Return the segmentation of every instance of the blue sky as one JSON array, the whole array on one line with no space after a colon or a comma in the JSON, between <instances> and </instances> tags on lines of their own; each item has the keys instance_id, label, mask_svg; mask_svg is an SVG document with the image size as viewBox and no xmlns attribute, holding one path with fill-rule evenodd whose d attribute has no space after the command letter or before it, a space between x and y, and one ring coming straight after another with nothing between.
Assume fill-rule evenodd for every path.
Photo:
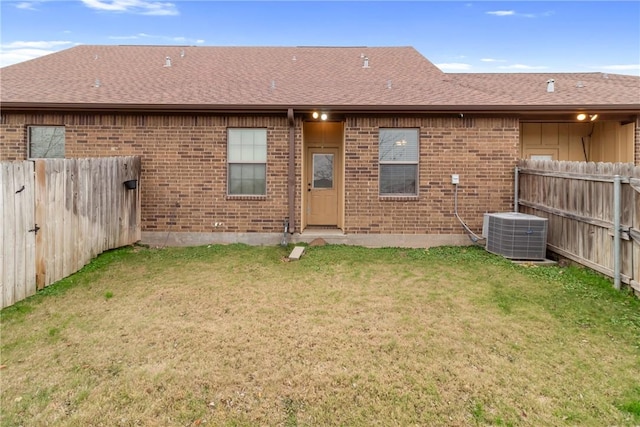
<instances>
[{"instance_id":1,"label":"blue sky","mask_svg":"<svg viewBox=\"0 0 640 427\"><path fill-rule=\"evenodd\" d=\"M129 44L218 46L412 46L445 72L600 72L640 75L640 1L564 1L560 2L528 1L497 2L481 1L391 1L237 1L233 2L166 0L157 1L141 0L0 0L0 65L4 66L81 44Z\"/></svg>"}]
</instances>

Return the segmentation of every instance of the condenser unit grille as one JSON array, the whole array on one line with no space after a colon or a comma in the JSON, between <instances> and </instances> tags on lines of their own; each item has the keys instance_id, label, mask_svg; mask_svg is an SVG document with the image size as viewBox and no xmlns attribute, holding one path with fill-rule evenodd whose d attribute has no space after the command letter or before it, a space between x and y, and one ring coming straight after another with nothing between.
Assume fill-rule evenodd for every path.
<instances>
[{"instance_id":1,"label":"condenser unit grille","mask_svg":"<svg viewBox=\"0 0 640 427\"><path fill-rule=\"evenodd\" d=\"M512 212L510 213L501 213L485 214L485 227L486 247L487 251L512 259L531 260L541 260L546 258L547 226L548 220L537 216Z\"/></svg>"}]
</instances>

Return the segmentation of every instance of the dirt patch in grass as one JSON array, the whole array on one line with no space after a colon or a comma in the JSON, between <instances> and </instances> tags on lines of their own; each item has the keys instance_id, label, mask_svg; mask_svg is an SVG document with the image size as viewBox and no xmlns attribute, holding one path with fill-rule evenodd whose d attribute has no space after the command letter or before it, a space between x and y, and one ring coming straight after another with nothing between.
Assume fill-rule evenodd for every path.
<instances>
[{"instance_id":1,"label":"dirt patch in grass","mask_svg":"<svg viewBox=\"0 0 640 427\"><path fill-rule=\"evenodd\" d=\"M2 312L2 425L143 426L185 425L447 425L635 425L639 424L640 305L637 300L613 291L609 282L583 270L516 266L477 248L439 248L427 250L369 249L329 245L308 248L300 262L281 262L291 248L212 245L198 248L126 249L106 253L83 271Z\"/></svg>"}]
</instances>

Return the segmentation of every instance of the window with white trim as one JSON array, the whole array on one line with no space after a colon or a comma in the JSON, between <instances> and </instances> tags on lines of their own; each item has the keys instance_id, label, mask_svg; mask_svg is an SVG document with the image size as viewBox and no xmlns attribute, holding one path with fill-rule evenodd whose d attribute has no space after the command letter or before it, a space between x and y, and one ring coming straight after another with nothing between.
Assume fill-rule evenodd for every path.
<instances>
[{"instance_id":1,"label":"window with white trim","mask_svg":"<svg viewBox=\"0 0 640 427\"><path fill-rule=\"evenodd\" d=\"M266 129L230 128L228 132L228 195L266 195L266 182L267 134Z\"/></svg>"},{"instance_id":2,"label":"window with white trim","mask_svg":"<svg viewBox=\"0 0 640 427\"><path fill-rule=\"evenodd\" d=\"M65 128L62 126L28 126L28 136L29 158L65 158Z\"/></svg>"},{"instance_id":3,"label":"window with white trim","mask_svg":"<svg viewBox=\"0 0 640 427\"><path fill-rule=\"evenodd\" d=\"M419 130L414 128L381 128L379 132L379 195L408 196L413 196L417 195L419 145Z\"/></svg>"}]
</instances>

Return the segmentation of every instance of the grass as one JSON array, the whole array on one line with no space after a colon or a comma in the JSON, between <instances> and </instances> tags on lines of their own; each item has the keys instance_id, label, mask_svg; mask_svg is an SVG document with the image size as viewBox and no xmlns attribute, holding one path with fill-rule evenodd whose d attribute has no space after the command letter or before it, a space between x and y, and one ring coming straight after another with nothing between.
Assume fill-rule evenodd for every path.
<instances>
[{"instance_id":1,"label":"grass","mask_svg":"<svg viewBox=\"0 0 640 427\"><path fill-rule=\"evenodd\" d=\"M443 426L587 426L640 425L640 300L612 289L610 281L580 268L518 266L475 247L418 249L370 249L341 246L308 247L300 262L284 262L291 248L211 245L193 248L126 248L105 253L78 273L1 312L1 425L121 426L212 425L219 426L416 425Z\"/></svg>"}]
</instances>

